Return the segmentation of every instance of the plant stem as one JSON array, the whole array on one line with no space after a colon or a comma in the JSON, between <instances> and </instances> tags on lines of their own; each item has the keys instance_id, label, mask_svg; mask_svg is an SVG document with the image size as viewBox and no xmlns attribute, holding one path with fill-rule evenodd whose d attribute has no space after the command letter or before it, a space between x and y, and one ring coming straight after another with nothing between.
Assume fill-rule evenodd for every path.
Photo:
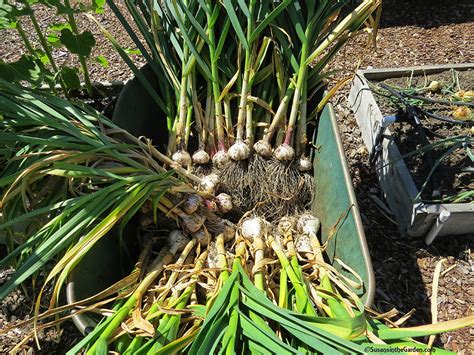
<instances>
[{"instance_id":1,"label":"plant stem","mask_svg":"<svg viewBox=\"0 0 474 355\"><path fill-rule=\"evenodd\" d=\"M221 93L219 85L219 78L218 59L216 56L216 43L214 25L208 27L209 47L211 67L211 73L212 77L211 80L212 90L214 98L215 112L215 118L217 138L217 147L218 151L225 151L225 138L224 125L221 102L219 100ZM207 17L208 23L212 23L211 13L207 13ZM216 6L220 6L218 3Z\"/></svg>"},{"instance_id":2,"label":"plant stem","mask_svg":"<svg viewBox=\"0 0 474 355\"><path fill-rule=\"evenodd\" d=\"M193 72L189 78L191 90L191 95L193 108L198 135L198 149L203 150L205 149L205 140L207 135L206 128L205 118L204 118L200 102L198 100L198 95L196 87L196 83L195 72Z\"/></svg>"},{"instance_id":3,"label":"plant stem","mask_svg":"<svg viewBox=\"0 0 474 355\"><path fill-rule=\"evenodd\" d=\"M168 248L163 248L160 252L158 256L152 264L150 270L132 295L116 314L113 317L110 323L102 333L96 343L90 348L86 354L89 355L95 354L95 352L97 345L101 341L107 340L120 325L125 318L136 306L151 285L162 272L165 266L171 263L174 256L178 251L179 246L178 242ZM193 239L188 242L183 251L189 253L189 250L193 248L196 243L196 239Z\"/></svg>"},{"instance_id":4,"label":"plant stem","mask_svg":"<svg viewBox=\"0 0 474 355\"><path fill-rule=\"evenodd\" d=\"M187 101L187 75L183 75L181 79L180 91L179 102L179 109L177 125L176 132L176 142L178 150L186 150L184 139L187 111L188 102ZM184 46L183 57L183 66L189 51L187 47L188 46Z\"/></svg>"},{"instance_id":5,"label":"plant stem","mask_svg":"<svg viewBox=\"0 0 474 355\"><path fill-rule=\"evenodd\" d=\"M230 99L229 97L225 97L224 100L224 108L226 127L228 143L229 145L233 145L235 140L233 128L232 117Z\"/></svg>"},{"instance_id":6,"label":"plant stem","mask_svg":"<svg viewBox=\"0 0 474 355\"><path fill-rule=\"evenodd\" d=\"M35 15L33 10L27 2L24 3L25 8L31 11L29 16L39 40L48 59L52 67L55 74L59 74L59 69L55 62L51 52L48 44L42 32ZM59 77L59 83L66 97L68 97L68 92L66 87L61 77Z\"/></svg>"},{"instance_id":7,"label":"plant stem","mask_svg":"<svg viewBox=\"0 0 474 355\"><path fill-rule=\"evenodd\" d=\"M305 33L305 41L303 42L300 59L300 64L299 69L297 75L297 80L289 121L285 137L284 144L292 145L293 132L296 122L298 115L301 102L301 95L304 94L306 84L308 68L306 61L309 53L309 49L310 43L309 38L314 35L312 32L315 19L311 19L306 28Z\"/></svg>"},{"instance_id":8,"label":"plant stem","mask_svg":"<svg viewBox=\"0 0 474 355\"><path fill-rule=\"evenodd\" d=\"M296 146L295 148L297 157L303 154L304 155L307 140L306 133L307 109L307 83L306 81L303 90L300 117L297 128L296 141Z\"/></svg>"},{"instance_id":9,"label":"plant stem","mask_svg":"<svg viewBox=\"0 0 474 355\"><path fill-rule=\"evenodd\" d=\"M248 113L247 108L247 104L248 96L251 91L251 84L249 83L251 71L252 61L252 47L250 41L250 37L253 31L254 26L254 22L253 15L256 0L250 0L249 9L250 16L248 17L247 26L247 37L248 47L245 51L244 73L242 83L241 92L238 115L237 124L237 131L236 142L242 142L244 137L244 127L246 124L247 130L247 135L249 132L249 127L253 124L250 122L249 124L249 119L246 114ZM247 141L250 137L247 136ZM248 140L247 142L249 145L250 143Z\"/></svg>"},{"instance_id":10,"label":"plant stem","mask_svg":"<svg viewBox=\"0 0 474 355\"><path fill-rule=\"evenodd\" d=\"M86 59L83 55L79 54L79 59L82 70L84 75L84 79L86 87L87 92L90 97L93 97L94 93L93 87L90 80ZM74 19L74 14L70 12L68 12L67 17L68 17L68 21L74 34L78 36L79 32L75 18ZM71 10L72 10L72 8L69 0L64 0L65 4L65 6Z\"/></svg>"},{"instance_id":11,"label":"plant stem","mask_svg":"<svg viewBox=\"0 0 474 355\"><path fill-rule=\"evenodd\" d=\"M16 25L16 28L25 45L25 46L28 51L34 58L38 58L37 54L28 38L21 24L20 20L19 19ZM49 84L50 88L54 94L57 94L57 90L54 86L54 82L50 80L46 79L47 83Z\"/></svg>"},{"instance_id":12,"label":"plant stem","mask_svg":"<svg viewBox=\"0 0 474 355\"><path fill-rule=\"evenodd\" d=\"M330 280L326 270L323 265L325 264L324 258L322 252L322 247L317 236L313 233L309 233L309 236L314 255L314 259L320 263L315 266L319 273L320 285L321 288L331 293L338 293L333 287ZM344 303L331 297L325 297L323 296L326 300L330 309L325 308L326 313L331 317L346 317L350 316L349 312L348 312Z\"/></svg>"},{"instance_id":13,"label":"plant stem","mask_svg":"<svg viewBox=\"0 0 474 355\"><path fill-rule=\"evenodd\" d=\"M265 282L264 271L265 267L263 263L264 261L264 251L265 245L262 238L258 237L254 239L253 245L255 250L255 258L254 256L255 261L254 270L255 268L254 277L254 284L260 291L265 292Z\"/></svg>"},{"instance_id":14,"label":"plant stem","mask_svg":"<svg viewBox=\"0 0 474 355\"><path fill-rule=\"evenodd\" d=\"M176 339L177 331L179 330L178 326L181 319L181 315L174 315L166 314L160 322L157 331L158 335L158 339L155 340L155 344L148 350L148 354L153 354L167 342L170 342ZM172 297L169 302L167 307L178 310L184 309L187 306L192 294L195 289L196 284L199 276L195 273L202 269L205 260L207 256L207 251L201 253L196 261L193 271L194 275L190 278L196 282L186 287L179 297ZM182 258L182 262L184 262L184 258ZM174 282L173 280L172 286L174 286Z\"/></svg>"},{"instance_id":15,"label":"plant stem","mask_svg":"<svg viewBox=\"0 0 474 355\"><path fill-rule=\"evenodd\" d=\"M270 142L274 135L277 130L282 124L283 119L285 118L288 107L289 101L294 91L294 85L292 81L289 86L283 98L280 103L276 113L270 125L263 138L266 142L270 143Z\"/></svg>"},{"instance_id":16,"label":"plant stem","mask_svg":"<svg viewBox=\"0 0 474 355\"><path fill-rule=\"evenodd\" d=\"M160 152L154 147L152 145L148 145L143 142L126 131L124 129L122 132L133 142L137 144L141 147L147 151L149 151L151 155L157 159L162 163L170 166L180 174L197 183L200 184L202 183L202 179L191 173L187 171L187 170L176 164L168 157ZM164 168L162 172L166 171Z\"/></svg>"},{"instance_id":17,"label":"plant stem","mask_svg":"<svg viewBox=\"0 0 474 355\"><path fill-rule=\"evenodd\" d=\"M29 51L32 56L37 57L37 55L34 49L25 32L21 24L20 20L19 19L16 25L16 28L25 45L26 49Z\"/></svg>"},{"instance_id":18,"label":"plant stem","mask_svg":"<svg viewBox=\"0 0 474 355\"><path fill-rule=\"evenodd\" d=\"M163 270L165 265L171 262L173 256L176 251L175 249L172 255L172 250L164 248L160 253L153 263L151 271L147 275L122 307L112 316L110 321L97 340L87 352L86 355L91 355L95 354L97 346L102 342L107 340L120 325L125 318L136 305L138 301L143 295L156 278L160 275Z\"/></svg>"},{"instance_id":19,"label":"plant stem","mask_svg":"<svg viewBox=\"0 0 474 355\"><path fill-rule=\"evenodd\" d=\"M216 247L218 254L218 259L217 263L219 267L221 270L219 278L220 278L222 282L224 282L228 279L229 275L228 268L226 252L224 242L224 236L225 235L221 234L217 236L216 241Z\"/></svg>"},{"instance_id":20,"label":"plant stem","mask_svg":"<svg viewBox=\"0 0 474 355\"><path fill-rule=\"evenodd\" d=\"M208 151L209 155L211 153L210 148L211 150L211 146L208 147L209 141L209 137L211 130L210 122L211 118L212 110L212 90L211 86L209 82L207 82L207 93L205 111L203 125L204 130L203 131L203 144Z\"/></svg>"},{"instance_id":21,"label":"plant stem","mask_svg":"<svg viewBox=\"0 0 474 355\"><path fill-rule=\"evenodd\" d=\"M300 300L299 304L304 304L304 309L298 309L298 311L304 313L315 316L316 314L313 307L312 307L309 295L304 283L294 268L292 264L280 246L279 246L271 235L269 238L269 243L271 247L274 251L278 258L282 267L286 270L288 276L295 290L297 299ZM301 274L301 271L298 267L298 269Z\"/></svg>"},{"instance_id":22,"label":"plant stem","mask_svg":"<svg viewBox=\"0 0 474 355\"><path fill-rule=\"evenodd\" d=\"M288 306L288 276L285 268L282 268L280 271L279 289L279 293L278 306L282 308L287 308Z\"/></svg>"}]
</instances>

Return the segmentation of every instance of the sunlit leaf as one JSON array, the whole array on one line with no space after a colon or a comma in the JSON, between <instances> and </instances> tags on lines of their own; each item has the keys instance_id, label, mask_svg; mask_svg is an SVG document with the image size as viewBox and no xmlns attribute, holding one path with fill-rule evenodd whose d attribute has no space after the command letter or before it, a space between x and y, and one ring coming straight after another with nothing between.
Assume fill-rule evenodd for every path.
<instances>
[{"instance_id":1,"label":"sunlit leaf","mask_svg":"<svg viewBox=\"0 0 474 355\"><path fill-rule=\"evenodd\" d=\"M93 34L89 31L85 31L77 35L72 33L67 27L61 30L60 40L62 44L72 53L87 57L89 56L92 50L96 43Z\"/></svg>"}]
</instances>

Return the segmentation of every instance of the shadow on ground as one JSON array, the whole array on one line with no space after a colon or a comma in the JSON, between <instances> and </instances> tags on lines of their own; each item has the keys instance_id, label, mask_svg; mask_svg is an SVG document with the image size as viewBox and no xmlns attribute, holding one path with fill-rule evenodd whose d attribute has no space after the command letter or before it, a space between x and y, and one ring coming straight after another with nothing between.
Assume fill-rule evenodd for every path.
<instances>
[{"instance_id":1,"label":"shadow on ground","mask_svg":"<svg viewBox=\"0 0 474 355\"><path fill-rule=\"evenodd\" d=\"M471 0L449 0L451 1L442 0L383 0L383 16L381 20L381 28L404 26L414 26L426 28L431 28L446 25L470 22L474 21L474 2Z\"/></svg>"}]
</instances>

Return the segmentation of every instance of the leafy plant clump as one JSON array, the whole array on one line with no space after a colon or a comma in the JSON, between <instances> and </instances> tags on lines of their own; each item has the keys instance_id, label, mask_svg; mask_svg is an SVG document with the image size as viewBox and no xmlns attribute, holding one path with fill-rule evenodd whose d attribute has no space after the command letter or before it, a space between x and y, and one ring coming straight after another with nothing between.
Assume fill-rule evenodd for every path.
<instances>
[{"instance_id":1,"label":"leafy plant clump","mask_svg":"<svg viewBox=\"0 0 474 355\"><path fill-rule=\"evenodd\" d=\"M407 328L386 325L365 308L353 290L363 287L355 274L341 261L354 277L346 278L327 262L318 235L320 221L305 209L312 196L310 148L307 140L309 123L329 98L317 96L328 73L322 71L332 56L367 23L374 27L377 20L371 17L380 1L364 0L352 10L345 1L245 1L167 0L153 3L124 1L148 48L139 41L112 0L108 3L148 61L159 82L157 93L109 32L103 30L161 109L169 131L167 151L163 154L145 138L139 140L91 108L17 86L0 79L0 142L6 166L1 180L3 229L13 233L19 224L28 225L24 233L10 235L11 252L0 264L16 262L16 273L0 290L0 298L55 259L45 283L55 282L49 310L40 313L41 290L36 306L35 332L56 324L67 318L66 312L73 308L76 314L111 304L112 312L69 353L107 354L109 350L125 354L190 353L364 353L366 346L388 349L405 347L428 348L410 338L433 334L474 324L473 316L436 325ZM150 216L153 225L166 228L169 232L156 232L144 238L136 266L130 275L97 295L72 305L56 307L63 283L77 264L115 225L119 231L137 214ZM52 317L56 318L45 325L36 322ZM193 140L197 141L197 150L191 150Z\"/></svg>"},{"instance_id":2,"label":"leafy plant clump","mask_svg":"<svg viewBox=\"0 0 474 355\"><path fill-rule=\"evenodd\" d=\"M24 0L11 2L2 0L0 4L0 30L10 29L17 32L23 43L25 52L20 59L14 62L5 62L0 60L0 76L11 82L27 82L33 86L38 87L46 83L52 90L56 91L55 84L59 85L63 95L68 96L71 89L81 89L81 78L83 79L87 92L91 97L95 94L89 74L88 60L96 43L91 31L81 31L76 20L77 16L92 12L98 13L103 12L104 1L93 1L89 3L81 2L70 2L70 0ZM80 68L59 64L54 56L54 50L62 48L77 56L80 64ZM40 22L37 17L37 10L40 5L53 12L60 18L58 22L49 21L47 29L43 29L44 22ZM102 55L95 60L103 65L107 65L107 61ZM24 26L28 25L33 29L29 33Z\"/></svg>"}]
</instances>

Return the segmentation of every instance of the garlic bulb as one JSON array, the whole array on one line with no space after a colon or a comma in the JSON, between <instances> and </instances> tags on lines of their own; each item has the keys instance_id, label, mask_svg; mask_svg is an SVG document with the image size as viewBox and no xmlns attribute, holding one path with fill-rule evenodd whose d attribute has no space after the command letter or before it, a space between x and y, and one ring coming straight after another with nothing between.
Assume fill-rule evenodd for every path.
<instances>
[{"instance_id":1,"label":"garlic bulb","mask_svg":"<svg viewBox=\"0 0 474 355\"><path fill-rule=\"evenodd\" d=\"M220 212L224 214L227 213L233 209L233 205L231 196L225 193L220 193L220 194L216 196L216 200L217 206Z\"/></svg>"},{"instance_id":2,"label":"garlic bulb","mask_svg":"<svg viewBox=\"0 0 474 355\"><path fill-rule=\"evenodd\" d=\"M212 173L212 174L203 177L202 179L201 186L205 192L210 193L208 194L213 194L217 188L220 182L220 180L217 174Z\"/></svg>"},{"instance_id":3,"label":"garlic bulb","mask_svg":"<svg viewBox=\"0 0 474 355\"><path fill-rule=\"evenodd\" d=\"M261 156L265 158L267 158L271 157L272 153L272 148L270 144L266 141L264 140L260 140L256 142L253 147L256 152Z\"/></svg>"},{"instance_id":4,"label":"garlic bulb","mask_svg":"<svg viewBox=\"0 0 474 355\"><path fill-rule=\"evenodd\" d=\"M309 158L302 156L298 161L298 165L297 167L300 172L308 172L312 170L313 166L311 161Z\"/></svg>"},{"instance_id":5,"label":"garlic bulb","mask_svg":"<svg viewBox=\"0 0 474 355\"><path fill-rule=\"evenodd\" d=\"M252 241L256 238L260 237L261 239L264 234L265 223L264 223L263 219L259 218L260 217L256 217L254 218L248 219L243 222L241 226L241 233L244 238L250 241Z\"/></svg>"},{"instance_id":6,"label":"garlic bulb","mask_svg":"<svg viewBox=\"0 0 474 355\"><path fill-rule=\"evenodd\" d=\"M180 218L183 224L185 230L191 233L193 233L199 230L203 225L206 219L204 216L201 216L196 214L188 215L184 213L180 216Z\"/></svg>"},{"instance_id":7,"label":"garlic bulb","mask_svg":"<svg viewBox=\"0 0 474 355\"><path fill-rule=\"evenodd\" d=\"M294 218L288 217L282 217L278 223L277 228L278 232L284 235L290 232L294 229L296 222Z\"/></svg>"},{"instance_id":8,"label":"garlic bulb","mask_svg":"<svg viewBox=\"0 0 474 355\"><path fill-rule=\"evenodd\" d=\"M201 165L209 163L210 159L210 158L209 154L205 151L201 149L201 150L196 151L193 155L192 158L193 163L196 164Z\"/></svg>"},{"instance_id":9,"label":"garlic bulb","mask_svg":"<svg viewBox=\"0 0 474 355\"><path fill-rule=\"evenodd\" d=\"M235 238L236 228L236 226L231 222L225 219L223 219L222 228L222 233L226 242L231 240Z\"/></svg>"},{"instance_id":10,"label":"garlic bulb","mask_svg":"<svg viewBox=\"0 0 474 355\"><path fill-rule=\"evenodd\" d=\"M213 165L220 166L228 162L229 162L229 156L226 151L220 150L222 151L218 151L212 158Z\"/></svg>"},{"instance_id":11,"label":"garlic bulb","mask_svg":"<svg viewBox=\"0 0 474 355\"><path fill-rule=\"evenodd\" d=\"M286 144L282 144L274 150L274 157L280 161L290 161L294 159L295 155L295 153L294 149L290 146Z\"/></svg>"},{"instance_id":12,"label":"garlic bulb","mask_svg":"<svg viewBox=\"0 0 474 355\"><path fill-rule=\"evenodd\" d=\"M201 197L195 194L192 194L188 196L187 197L183 204L183 209L185 213L190 214L194 213L199 207L202 201Z\"/></svg>"},{"instance_id":13,"label":"garlic bulb","mask_svg":"<svg viewBox=\"0 0 474 355\"><path fill-rule=\"evenodd\" d=\"M300 234L296 239L295 244L296 250L300 253L312 253L313 251L310 238L307 234Z\"/></svg>"},{"instance_id":14,"label":"garlic bulb","mask_svg":"<svg viewBox=\"0 0 474 355\"><path fill-rule=\"evenodd\" d=\"M180 165L185 167L190 166L192 161L191 157L189 153L183 150L179 150L172 155L172 160Z\"/></svg>"},{"instance_id":15,"label":"garlic bulb","mask_svg":"<svg viewBox=\"0 0 474 355\"><path fill-rule=\"evenodd\" d=\"M193 233L193 237L198 241L200 245L205 246L207 246L209 243L211 239L211 236L205 227L204 227Z\"/></svg>"},{"instance_id":16,"label":"garlic bulb","mask_svg":"<svg viewBox=\"0 0 474 355\"><path fill-rule=\"evenodd\" d=\"M168 243L171 248L175 248L175 250L179 251L184 249L186 245L189 241L189 238L185 235L183 231L179 230L174 230L169 233L168 238Z\"/></svg>"},{"instance_id":17,"label":"garlic bulb","mask_svg":"<svg viewBox=\"0 0 474 355\"><path fill-rule=\"evenodd\" d=\"M309 213L305 213L299 218L297 226L298 226L298 229L301 233L310 234L316 235L320 227L320 220L315 216Z\"/></svg>"},{"instance_id":18,"label":"garlic bulb","mask_svg":"<svg viewBox=\"0 0 474 355\"><path fill-rule=\"evenodd\" d=\"M250 150L247 144L243 143L245 142L238 141L229 148L228 153L228 154L231 159L235 161L239 161L244 160L248 158L250 154Z\"/></svg>"}]
</instances>

